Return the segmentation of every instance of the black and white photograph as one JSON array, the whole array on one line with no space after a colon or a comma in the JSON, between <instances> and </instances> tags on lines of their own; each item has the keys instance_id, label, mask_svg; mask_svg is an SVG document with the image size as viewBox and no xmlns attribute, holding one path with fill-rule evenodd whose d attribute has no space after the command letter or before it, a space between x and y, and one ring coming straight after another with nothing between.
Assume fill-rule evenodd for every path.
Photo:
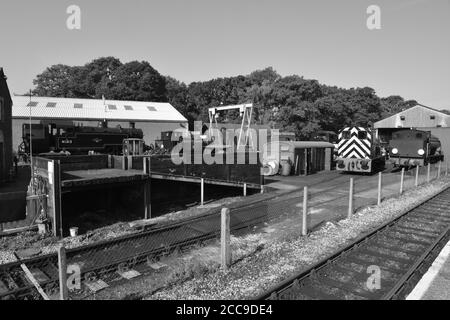
<instances>
[{"instance_id":1,"label":"black and white photograph","mask_svg":"<svg viewBox=\"0 0 450 320\"><path fill-rule=\"evenodd\" d=\"M450 0L90 0L0 0L0 300L67 300L67 305L79 301L139 301L160 308L163 316L179 318L274 317L296 310L311 300L450 300Z\"/></svg>"}]
</instances>

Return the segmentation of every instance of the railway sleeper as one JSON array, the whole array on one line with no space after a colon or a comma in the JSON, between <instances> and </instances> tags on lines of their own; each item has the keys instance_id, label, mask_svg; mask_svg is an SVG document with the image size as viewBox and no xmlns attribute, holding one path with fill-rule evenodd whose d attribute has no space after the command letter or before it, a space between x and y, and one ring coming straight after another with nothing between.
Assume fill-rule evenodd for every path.
<instances>
[{"instance_id":1,"label":"railway sleeper","mask_svg":"<svg viewBox=\"0 0 450 320\"><path fill-rule=\"evenodd\" d=\"M423 231L412 230L406 227L400 226L396 226L392 228L391 231L398 232L403 234L407 234L416 236L420 237L429 238L432 240L436 239L439 234L435 235L427 233Z\"/></svg>"},{"instance_id":2,"label":"railway sleeper","mask_svg":"<svg viewBox=\"0 0 450 320\"><path fill-rule=\"evenodd\" d=\"M435 238L433 237L416 234L403 231L396 228L392 228L391 230L390 228L391 233L394 233L402 235L400 236L409 237L403 240L409 241L408 240L408 238L409 238L413 238L414 240L424 242L422 243L430 245Z\"/></svg>"},{"instance_id":3,"label":"railway sleeper","mask_svg":"<svg viewBox=\"0 0 450 320\"><path fill-rule=\"evenodd\" d=\"M387 250L396 250L400 251L401 249L401 252L418 258L420 255L417 251L409 249L403 248L399 248L398 245L393 244L382 240L378 238L374 244L377 248L381 248Z\"/></svg>"},{"instance_id":4,"label":"railway sleeper","mask_svg":"<svg viewBox=\"0 0 450 320\"><path fill-rule=\"evenodd\" d=\"M428 215L427 216L423 215L415 214L413 216L413 214L409 216L408 216L406 220L408 222L410 222L422 224L427 224L432 226L439 225L444 225L448 223L447 221L442 221L444 220L434 218Z\"/></svg>"},{"instance_id":5,"label":"railway sleeper","mask_svg":"<svg viewBox=\"0 0 450 320\"><path fill-rule=\"evenodd\" d=\"M336 265L332 265L334 266L330 266L329 270L321 275L320 281L328 285L336 287L348 293L359 296L365 299L373 299L377 298L373 291L369 290L366 284L369 277L367 273L362 273L356 272L356 275L350 276L350 279L346 281L339 280L339 273L343 276L349 276L348 269L341 268Z\"/></svg>"},{"instance_id":6,"label":"railway sleeper","mask_svg":"<svg viewBox=\"0 0 450 320\"><path fill-rule=\"evenodd\" d=\"M433 220L426 220L422 219L419 217L409 217L401 222L406 223L420 225L425 225L429 228L431 228L435 230L440 228L444 226L446 224L439 221Z\"/></svg>"},{"instance_id":7,"label":"railway sleeper","mask_svg":"<svg viewBox=\"0 0 450 320\"><path fill-rule=\"evenodd\" d=\"M426 210L422 209L418 210L414 210L412 213L412 215L416 214L422 216L429 217L433 217L446 220L450 219L450 215L447 208L446 209L446 210L439 211L435 209L430 209Z\"/></svg>"},{"instance_id":8,"label":"railway sleeper","mask_svg":"<svg viewBox=\"0 0 450 320\"><path fill-rule=\"evenodd\" d=\"M388 260L405 265L410 265L411 261L412 260L403 258L395 257L389 254L385 254L380 252L375 248L373 248L367 247L363 249L361 248L358 253L373 257L378 261L375 262L371 264L376 265L381 264L380 259L382 261L387 259Z\"/></svg>"},{"instance_id":9,"label":"railway sleeper","mask_svg":"<svg viewBox=\"0 0 450 320\"><path fill-rule=\"evenodd\" d=\"M404 275L403 274L404 267L393 266L392 264L388 264L387 261L384 260L380 262L377 262L377 264L381 269L386 271L394 275L400 276ZM369 266L374 265L375 262L366 260L356 256L346 258L345 261L340 262L345 265L346 262L351 263L357 264L363 267L364 270L366 271ZM346 268L348 267L343 267Z\"/></svg>"},{"instance_id":10,"label":"railway sleeper","mask_svg":"<svg viewBox=\"0 0 450 320\"><path fill-rule=\"evenodd\" d=\"M450 222L450 216L448 215L439 215L432 213L424 211L414 211L410 216L415 218L418 219L428 220L435 221L439 221L443 223L447 223Z\"/></svg>"},{"instance_id":11,"label":"railway sleeper","mask_svg":"<svg viewBox=\"0 0 450 320\"><path fill-rule=\"evenodd\" d=\"M363 299L372 299L373 295L368 291L361 289L359 283L349 282L344 282L340 281L328 274L323 274L318 280L321 284L334 289L337 291L335 295L341 296L341 297L345 298L349 295L353 296L357 296Z\"/></svg>"},{"instance_id":12,"label":"railway sleeper","mask_svg":"<svg viewBox=\"0 0 450 320\"><path fill-rule=\"evenodd\" d=\"M427 233L431 235L434 235L435 237L439 236L440 233L434 228L419 228L406 225L399 225L398 227L409 230L415 232L422 232Z\"/></svg>"},{"instance_id":13,"label":"railway sleeper","mask_svg":"<svg viewBox=\"0 0 450 320\"><path fill-rule=\"evenodd\" d=\"M313 281L312 279L308 278L309 279L302 280L300 284L296 287L291 286L289 289L292 290L289 295L289 298L294 299L299 296L300 293L303 296L308 297L313 300L337 300L337 297L321 290L322 285L318 284L317 281Z\"/></svg>"},{"instance_id":14,"label":"railway sleeper","mask_svg":"<svg viewBox=\"0 0 450 320\"><path fill-rule=\"evenodd\" d=\"M316 288L316 298L323 300L338 300L339 298L347 300L351 299L358 300L367 300L367 298L361 296L349 290L344 290L340 287L336 285L336 281L332 281L328 279L322 277L320 278L310 279L310 286ZM309 292L306 293L309 294Z\"/></svg>"},{"instance_id":15,"label":"railway sleeper","mask_svg":"<svg viewBox=\"0 0 450 320\"><path fill-rule=\"evenodd\" d=\"M422 241L408 238L402 234L402 235L383 234L384 237L394 240L398 242L406 242L424 247L426 247L430 245L430 242Z\"/></svg>"}]
</instances>

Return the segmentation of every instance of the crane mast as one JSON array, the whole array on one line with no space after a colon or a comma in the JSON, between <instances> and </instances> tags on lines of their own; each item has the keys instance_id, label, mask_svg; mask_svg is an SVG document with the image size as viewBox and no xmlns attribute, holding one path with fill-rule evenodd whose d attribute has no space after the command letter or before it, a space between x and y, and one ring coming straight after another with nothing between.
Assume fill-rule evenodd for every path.
<instances>
[{"instance_id":1,"label":"crane mast","mask_svg":"<svg viewBox=\"0 0 450 320\"><path fill-rule=\"evenodd\" d=\"M250 134L250 130L251 122L253 111L253 106L252 102L247 104L243 104L224 106L210 108L208 109L210 125L209 126L209 133L212 137L212 130L214 126L218 131L218 125L217 120L218 116L218 112L232 110L239 110L241 119L242 118L237 145L238 149L241 145L241 140L244 135L244 147L250 142L252 147L254 147L252 138Z\"/></svg>"}]
</instances>

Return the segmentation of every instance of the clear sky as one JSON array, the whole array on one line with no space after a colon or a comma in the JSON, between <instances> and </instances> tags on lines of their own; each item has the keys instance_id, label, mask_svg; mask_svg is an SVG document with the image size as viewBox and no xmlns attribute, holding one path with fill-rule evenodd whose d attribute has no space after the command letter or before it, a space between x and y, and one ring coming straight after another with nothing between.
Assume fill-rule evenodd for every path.
<instances>
[{"instance_id":1,"label":"clear sky","mask_svg":"<svg viewBox=\"0 0 450 320\"><path fill-rule=\"evenodd\" d=\"M4 67L11 92L22 93L33 87L32 80L49 65L60 63L78 66L101 56L116 56L123 62L134 60L146 60L162 74L172 76L187 83L220 77L247 74L254 70L271 66L282 75L296 74L328 84L345 87L370 86L381 96L396 94L439 109L450 109L450 0L275 0L69 0L0 0L0 66ZM371 30L366 27L367 7L373 3L381 8L381 30ZM70 30L66 27L67 7L74 4L81 8L81 30Z\"/></svg>"}]
</instances>

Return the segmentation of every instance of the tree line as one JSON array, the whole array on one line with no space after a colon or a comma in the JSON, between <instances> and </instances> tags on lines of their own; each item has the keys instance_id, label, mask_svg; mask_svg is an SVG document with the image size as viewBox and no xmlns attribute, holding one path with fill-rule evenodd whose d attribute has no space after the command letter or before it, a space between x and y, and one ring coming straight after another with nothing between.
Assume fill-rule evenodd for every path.
<instances>
[{"instance_id":1,"label":"tree line","mask_svg":"<svg viewBox=\"0 0 450 320\"><path fill-rule=\"evenodd\" d=\"M59 64L50 66L34 79L34 95L42 96L76 98L92 98L99 99L105 95L106 99L163 102L169 102L189 120L190 125L196 120L208 121L208 108L223 105L246 103L254 103L254 121L258 124L262 124L285 131L294 132L299 139L307 139L317 130L328 130L336 132L346 126L356 125L365 127L377 121L417 104L416 100L405 100L400 96L378 97L374 89L368 87L347 89L321 84L317 80L307 79L297 75L281 76L271 67L253 72L248 75L218 78L207 81L186 84L170 76L163 76L146 61L135 61L124 63L113 57L101 57L81 66L70 66ZM224 113L220 122L237 122L239 117L237 112Z\"/></svg>"}]
</instances>

